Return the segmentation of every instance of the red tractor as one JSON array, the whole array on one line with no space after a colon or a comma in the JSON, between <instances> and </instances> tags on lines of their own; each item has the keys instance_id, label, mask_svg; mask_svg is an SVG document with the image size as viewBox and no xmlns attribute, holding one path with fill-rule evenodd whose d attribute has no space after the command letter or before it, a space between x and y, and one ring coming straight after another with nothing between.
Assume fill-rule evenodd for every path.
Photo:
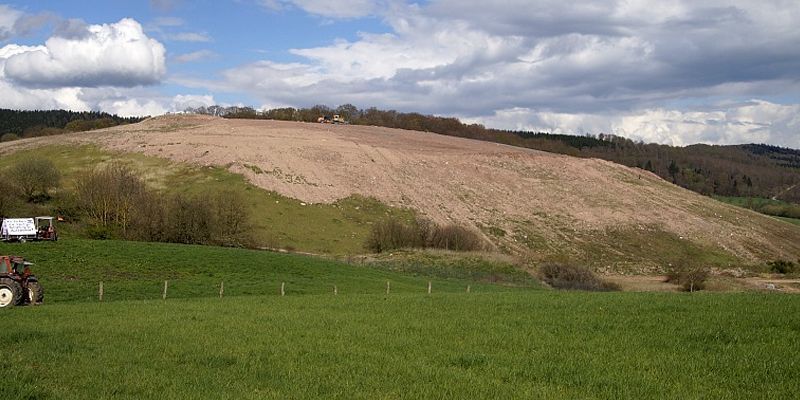
<instances>
[{"instance_id":1,"label":"red tractor","mask_svg":"<svg viewBox=\"0 0 800 400\"><path fill-rule=\"evenodd\" d=\"M24 260L22 257L14 256L0 256L0 308L17 306L27 304L41 304L43 301L43 289L35 276L31 274L30 267L33 264Z\"/></svg>"}]
</instances>

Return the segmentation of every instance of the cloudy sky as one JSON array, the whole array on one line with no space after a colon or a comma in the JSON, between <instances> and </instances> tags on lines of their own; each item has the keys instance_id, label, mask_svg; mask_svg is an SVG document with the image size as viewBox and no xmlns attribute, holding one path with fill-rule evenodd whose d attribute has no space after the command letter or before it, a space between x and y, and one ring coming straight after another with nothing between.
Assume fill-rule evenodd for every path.
<instances>
[{"instance_id":1,"label":"cloudy sky","mask_svg":"<svg viewBox=\"0 0 800 400\"><path fill-rule=\"evenodd\" d=\"M414 2L398 0L237 0L41 1L0 2L0 108L98 110L127 115L154 115L191 106L218 104L263 107L352 104L457 117L492 127L570 133L613 133L644 141L680 145L703 143L725 144L755 142L800 148L800 0L704 1L596 0L592 1L534 0L479 1L475 0L437 0Z\"/></svg>"}]
</instances>

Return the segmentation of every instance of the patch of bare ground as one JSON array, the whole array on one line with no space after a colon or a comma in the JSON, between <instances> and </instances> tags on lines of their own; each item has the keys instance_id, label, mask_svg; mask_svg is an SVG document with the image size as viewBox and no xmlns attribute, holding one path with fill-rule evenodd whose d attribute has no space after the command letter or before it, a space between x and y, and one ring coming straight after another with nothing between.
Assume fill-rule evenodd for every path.
<instances>
[{"instance_id":1,"label":"patch of bare ground","mask_svg":"<svg viewBox=\"0 0 800 400\"><path fill-rule=\"evenodd\" d=\"M788 293L800 293L800 279L794 279L775 276L759 276L753 277L744 278L745 285L754 290L772 291L776 291Z\"/></svg>"},{"instance_id":2,"label":"patch of bare ground","mask_svg":"<svg viewBox=\"0 0 800 400\"><path fill-rule=\"evenodd\" d=\"M666 281L667 277L660 275L604 275L602 278L607 281L619 285L622 291L643 292L676 292L680 290L680 286Z\"/></svg>"},{"instance_id":3,"label":"patch of bare ground","mask_svg":"<svg viewBox=\"0 0 800 400\"><path fill-rule=\"evenodd\" d=\"M453 222L477 227L496 247L512 254L523 255L535 261L554 256L579 259L587 265L604 266L623 261L660 263L666 255L657 252L662 237L672 242L669 249L713 252L718 265L736 261L761 262L771 259L796 259L800 257L800 228L750 211L724 204L673 185L648 172L596 159L582 159L485 142L422 132L366 126L334 125L257 120L229 120L204 116L180 115L152 118L141 123L102 130L0 145L0 152L18 146L71 142L90 143L112 150L142 153L195 164L224 166L247 177L255 185L310 203L330 203L354 194L374 197L389 205L410 207L441 223ZM652 237L647 248L637 247L639 237ZM603 253L603 261L595 261L595 252Z\"/></svg>"}]
</instances>

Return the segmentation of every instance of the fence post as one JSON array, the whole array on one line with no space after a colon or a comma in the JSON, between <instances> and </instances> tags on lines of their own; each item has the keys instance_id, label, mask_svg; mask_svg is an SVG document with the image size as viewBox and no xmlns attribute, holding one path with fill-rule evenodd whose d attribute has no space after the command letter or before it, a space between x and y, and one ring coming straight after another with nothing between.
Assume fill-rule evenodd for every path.
<instances>
[{"instance_id":1,"label":"fence post","mask_svg":"<svg viewBox=\"0 0 800 400\"><path fill-rule=\"evenodd\" d=\"M222 298L224 293L224 281L221 281L219 293L219 297Z\"/></svg>"},{"instance_id":2,"label":"fence post","mask_svg":"<svg viewBox=\"0 0 800 400\"><path fill-rule=\"evenodd\" d=\"M168 287L168 280L165 280L164 285L163 294L162 296L162 300L166 300Z\"/></svg>"},{"instance_id":3,"label":"fence post","mask_svg":"<svg viewBox=\"0 0 800 400\"><path fill-rule=\"evenodd\" d=\"M428 283L428 288L427 292L430 296L432 289L432 283L430 280Z\"/></svg>"},{"instance_id":4,"label":"fence post","mask_svg":"<svg viewBox=\"0 0 800 400\"><path fill-rule=\"evenodd\" d=\"M338 295L338 290L336 285L333 286L333 291L334 295Z\"/></svg>"},{"instance_id":5,"label":"fence post","mask_svg":"<svg viewBox=\"0 0 800 400\"><path fill-rule=\"evenodd\" d=\"M281 285L281 296L285 296L285 282L282 282Z\"/></svg>"},{"instance_id":6,"label":"fence post","mask_svg":"<svg viewBox=\"0 0 800 400\"><path fill-rule=\"evenodd\" d=\"M388 280L386 283L386 294L387 296L390 292L390 283Z\"/></svg>"},{"instance_id":7,"label":"fence post","mask_svg":"<svg viewBox=\"0 0 800 400\"><path fill-rule=\"evenodd\" d=\"M470 289L471 289L470 285L467 285L466 289L466 293L470 293Z\"/></svg>"},{"instance_id":8,"label":"fence post","mask_svg":"<svg viewBox=\"0 0 800 400\"><path fill-rule=\"evenodd\" d=\"M104 292L103 283L101 280L99 283L99 301L102 302L103 300L103 296Z\"/></svg>"}]
</instances>

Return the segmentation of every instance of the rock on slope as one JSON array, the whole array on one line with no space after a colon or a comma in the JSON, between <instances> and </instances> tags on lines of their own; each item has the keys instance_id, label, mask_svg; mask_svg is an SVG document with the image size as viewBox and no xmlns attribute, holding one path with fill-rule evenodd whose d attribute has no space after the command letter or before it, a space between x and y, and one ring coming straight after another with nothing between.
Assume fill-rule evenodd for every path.
<instances>
[{"instance_id":1,"label":"rock on slope","mask_svg":"<svg viewBox=\"0 0 800 400\"><path fill-rule=\"evenodd\" d=\"M570 259L598 266L623 263L653 265L689 257L720 264L800 257L800 227L724 204L673 185L647 172L596 159L583 159L430 133L376 127L251 120L227 120L208 116L162 116L137 124L69 136L69 140L94 143L113 150L145 153L183 162L225 166L248 177L256 185L307 202L330 202L355 194L373 196L391 205L410 207L438 221L473 225L504 251L540 259Z\"/></svg>"}]
</instances>

